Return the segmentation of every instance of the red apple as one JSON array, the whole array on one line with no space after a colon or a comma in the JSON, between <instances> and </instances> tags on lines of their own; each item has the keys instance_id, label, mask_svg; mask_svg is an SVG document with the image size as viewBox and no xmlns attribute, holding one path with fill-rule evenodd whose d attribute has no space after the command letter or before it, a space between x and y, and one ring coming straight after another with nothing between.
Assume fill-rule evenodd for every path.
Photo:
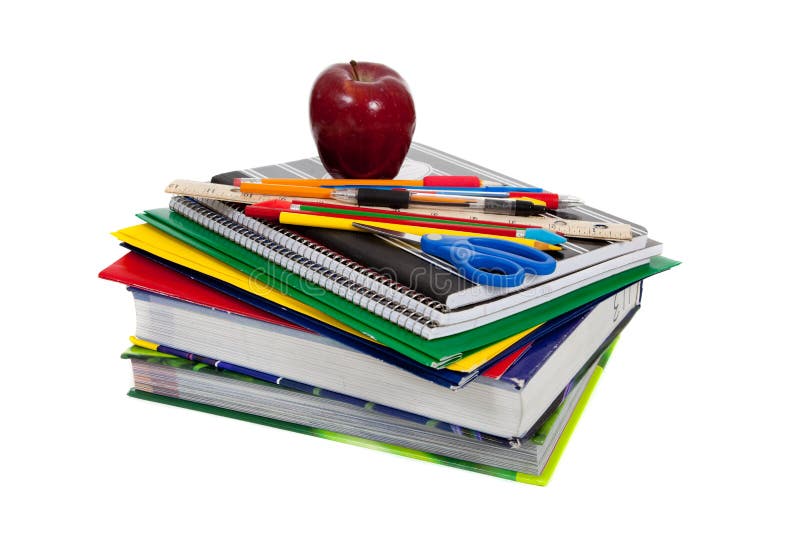
<instances>
[{"instance_id":1,"label":"red apple","mask_svg":"<svg viewBox=\"0 0 800 534\"><path fill-rule=\"evenodd\" d=\"M382 64L352 61L348 63L334 64L320 74L314 84L310 99L310 118L312 131L321 161L330 175L336 178L392 178L396 176L408 151L415 128L415 108L408 86L401 76L394 70Z\"/></svg>"}]
</instances>

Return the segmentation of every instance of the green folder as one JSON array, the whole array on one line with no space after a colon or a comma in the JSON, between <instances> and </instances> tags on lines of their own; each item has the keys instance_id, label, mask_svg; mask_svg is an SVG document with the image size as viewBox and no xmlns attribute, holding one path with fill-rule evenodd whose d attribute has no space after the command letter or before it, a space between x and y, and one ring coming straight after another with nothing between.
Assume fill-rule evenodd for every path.
<instances>
[{"instance_id":1,"label":"green folder","mask_svg":"<svg viewBox=\"0 0 800 534\"><path fill-rule=\"evenodd\" d=\"M619 290L638 281L678 265L677 261L660 256L652 257L649 263L616 274L539 305L480 327L442 338L427 340L332 293L315 286L314 291L308 292L309 282L259 255L168 209L149 210L138 215L142 220L250 276L257 272L259 281L321 311L420 363L436 368L442 367L462 357L465 352L495 343L536 325L543 323L582 305Z\"/></svg>"}]
</instances>

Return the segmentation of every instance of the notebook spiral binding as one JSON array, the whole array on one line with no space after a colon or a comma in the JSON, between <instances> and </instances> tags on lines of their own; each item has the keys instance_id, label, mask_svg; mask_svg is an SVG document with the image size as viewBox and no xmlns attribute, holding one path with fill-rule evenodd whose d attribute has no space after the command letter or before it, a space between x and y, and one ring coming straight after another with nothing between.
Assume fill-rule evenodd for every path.
<instances>
[{"instance_id":1,"label":"notebook spiral binding","mask_svg":"<svg viewBox=\"0 0 800 534\"><path fill-rule=\"evenodd\" d=\"M401 304L427 316L435 312L447 312L445 305L381 274L296 233L277 224L266 224L244 214L244 206L214 200L200 199L192 199L197 202L250 229L300 254L304 258L308 258L349 278L354 274L369 279L370 287L389 291L394 300L399 300ZM362 279L362 285L367 281Z\"/></svg>"},{"instance_id":2,"label":"notebook spiral binding","mask_svg":"<svg viewBox=\"0 0 800 534\"><path fill-rule=\"evenodd\" d=\"M193 199L198 202L259 233L263 234L266 229L279 233L287 237L290 243L297 243L328 258L333 262L366 277L391 290L399 293L415 303L445 314L448 310L447 306L394 280L389 277L344 256L312 240L306 238L278 224L263 223L244 214L244 205L201 199ZM283 246L287 244L279 241ZM222 211L223 207L228 209Z\"/></svg>"},{"instance_id":3,"label":"notebook spiral binding","mask_svg":"<svg viewBox=\"0 0 800 534\"><path fill-rule=\"evenodd\" d=\"M440 325L437 321L416 310L424 305L421 301L411 298L416 292L407 288L412 293L405 293L395 290L389 291L404 297L407 301L416 303L416 307L411 307L358 282L317 261L323 258L330 261L336 254L316 243L302 244L292 237L293 233L287 230L271 228L245 215L224 203L212 200L199 201L188 197L173 197L170 203L170 209L200 225L271 261L313 283L317 284L357 305L418 335L427 327L434 328ZM286 246L291 241L311 250L312 254L304 255ZM377 286L382 275L368 277L362 273L357 273ZM253 227L263 226L266 232L262 233L236 221L229 214ZM346 267L351 271L356 272L352 267Z\"/></svg>"}]
</instances>

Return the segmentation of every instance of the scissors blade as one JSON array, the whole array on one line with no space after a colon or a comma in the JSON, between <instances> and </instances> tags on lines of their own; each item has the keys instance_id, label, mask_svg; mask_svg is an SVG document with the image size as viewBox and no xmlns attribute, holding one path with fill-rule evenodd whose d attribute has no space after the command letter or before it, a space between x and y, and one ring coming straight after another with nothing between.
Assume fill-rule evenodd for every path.
<instances>
[{"instance_id":1,"label":"scissors blade","mask_svg":"<svg viewBox=\"0 0 800 534\"><path fill-rule=\"evenodd\" d=\"M400 239L408 242L417 244L421 243L421 237L417 235L403 232L396 231L357 222L353 222L352 226L359 229L365 230L378 235Z\"/></svg>"},{"instance_id":2,"label":"scissors blade","mask_svg":"<svg viewBox=\"0 0 800 534\"><path fill-rule=\"evenodd\" d=\"M395 238L391 238L383 235L375 234L377 238L378 238L389 244L407 252L454 275L466 280L469 280L451 265L443 261L436 257L422 251L419 247Z\"/></svg>"}]
</instances>

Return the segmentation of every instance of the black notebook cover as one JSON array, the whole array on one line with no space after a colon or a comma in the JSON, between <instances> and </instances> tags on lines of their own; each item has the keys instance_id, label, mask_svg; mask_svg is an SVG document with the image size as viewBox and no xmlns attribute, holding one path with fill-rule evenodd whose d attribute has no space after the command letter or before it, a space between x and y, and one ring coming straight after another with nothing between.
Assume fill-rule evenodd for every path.
<instances>
[{"instance_id":1,"label":"black notebook cover","mask_svg":"<svg viewBox=\"0 0 800 534\"><path fill-rule=\"evenodd\" d=\"M442 304L446 303L447 296L474 287L473 283L455 274L451 273L383 240L372 234L322 228L290 226L292 231L320 244L411 289Z\"/></svg>"}]
</instances>

